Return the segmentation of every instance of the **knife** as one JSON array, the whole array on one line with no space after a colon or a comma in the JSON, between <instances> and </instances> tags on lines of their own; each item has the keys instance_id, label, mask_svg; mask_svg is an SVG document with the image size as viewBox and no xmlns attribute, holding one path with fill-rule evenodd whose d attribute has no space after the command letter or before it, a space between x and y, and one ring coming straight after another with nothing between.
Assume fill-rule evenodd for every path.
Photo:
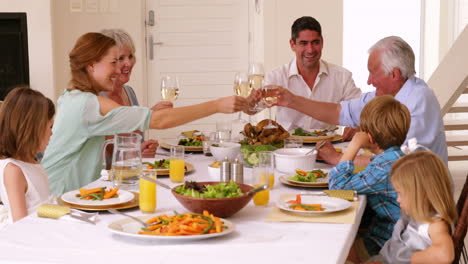
<instances>
[{"instance_id":1,"label":"knife","mask_svg":"<svg viewBox=\"0 0 468 264\"><path fill-rule=\"evenodd\" d=\"M150 178L150 177L143 175L141 175L141 179L142 178L146 180L156 184L164 188L171 190L172 188L169 186L165 184L158 180Z\"/></svg>"},{"instance_id":2,"label":"knife","mask_svg":"<svg viewBox=\"0 0 468 264\"><path fill-rule=\"evenodd\" d=\"M97 224L93 221L85 217L77 215L70 213L69 215L73 218L77 219L90 223L94 225L95 225Z\"/></svg>"}]
</instances>

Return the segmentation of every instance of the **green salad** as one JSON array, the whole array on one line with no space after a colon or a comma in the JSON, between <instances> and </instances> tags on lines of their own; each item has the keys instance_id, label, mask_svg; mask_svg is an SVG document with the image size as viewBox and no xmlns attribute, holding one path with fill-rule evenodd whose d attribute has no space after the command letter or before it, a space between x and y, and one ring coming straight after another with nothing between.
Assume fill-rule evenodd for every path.
<instances>
[{"instance_id":1,"label":"green salad","mask_svg":"<svg viewBox=\"0 0 468 264\"><path fill-rule=\"evenodd\" d=\"M196 182L187 182L184 184L175 188L175 192L182 195L191 197L204 198L228 198L237 197L243 195L243 194L239 186L235 182L231 180L230 182L221 182L215 185L203 185Z\"/></svg>"},{"instance_id":2,"label":"green salad","mask_svg":"<svg viewBox=\"0 0 468 264\"><path fill-rule=\"evenodd\" d=\"M197 138L187 138L185 139L180 139L178 143L178 145L187 146L199 146L201 147L203 143L201 142L203 141Z\"/></svg>"},{"instance_id":3,"label":"green salad","mask_svg":"<svg viewBox=\"0 0 468 264\"><path fill-rule=\"evenodd\" d=\"M149 162L144 162L142 163L152 167L152 169L169 169L169 163L170 163L169 159L163 159L161 160L157 160L153 163Z\"/></svg>"},{"instance_id":4,"label":"green salad","mask_svg":"<svg viewBox=\"0 0 468 264\"><path fill-rule=\"evenodd\" d=\"M296 174L293 176L288 177L288 179L295 181L304 182L316 182L317 178L323 178L327 176L329 174L323 171L324 170L316 169L318 170L313 170L308 172L300 170L296 170Z\"/></svg>"}]
</instances>

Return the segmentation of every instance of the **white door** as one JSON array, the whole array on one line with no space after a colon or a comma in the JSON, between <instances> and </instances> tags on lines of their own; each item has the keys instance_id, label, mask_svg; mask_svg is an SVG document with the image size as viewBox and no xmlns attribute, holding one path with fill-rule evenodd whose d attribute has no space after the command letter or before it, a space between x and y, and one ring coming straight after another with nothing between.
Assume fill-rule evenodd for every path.
<instances>
[{"instance_id":1,"label":"white door","mask_svg":"<svg viewBox=\"0 0 468 264\"><path fill-rule=\"evenodd\" d=\"M234 94L232 84L235 71L247 70L249 59L249 7L248 0L146 0L146 17L152 10L154 14L154 25L146 25L147 47L148 105L161 100L160 87L161 76L167 74L174 74L179 77L180 87L179 97L175 103L175 107L190 105ZM224 118L234 119L235 115L227 115L218 114L192 122L183 126L165 130L151 130L150 138L174 138L182 131L197 129L203 131L215 131L215 119Z\"/></svg>"}]
</instances>

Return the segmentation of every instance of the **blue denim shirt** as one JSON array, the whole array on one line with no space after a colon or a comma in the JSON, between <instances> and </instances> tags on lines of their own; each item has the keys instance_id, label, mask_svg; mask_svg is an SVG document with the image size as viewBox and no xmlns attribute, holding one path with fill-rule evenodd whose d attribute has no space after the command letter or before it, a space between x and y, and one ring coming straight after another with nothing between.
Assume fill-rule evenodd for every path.
<instances>
[{"instance_id":1,"label":"blue denim shirt","mask_svg":"<svg viewBox=\"0 0 468 264\"><path fill-rule=\"evenodd\" d=\"M411 124L404 144L406 144L408 139L416 138L418 143L428 148L439 156L447 165L448 159L447 147L444 128L439 103L433 92L422 79L414 77L410 77L405 83L394 98L403 104L408 107L411 117ZM360 114L363 108L369 101L375 97L375 91L362 94L360 98L341 102L340 125L350 126L355 127L359 125Z\"/></svg>"},{"instance_id":2,"label":"blue denim shirt","mask_svg":"<svg viewBox=\"0 0 468 264\"><path fill-rule=\"evenodd\" d=\"M364 240L370 239L381 248L387 240L391 237L394 226L400 217L400 207L397 201L397 195L390 181L390 174L391 168L394 162L404 155L398 146L393 146L371 159L371 163L362 171L353 175L354 165L354 161L345 161L341 162L329 172L329 188L334 189L355 190L360 194L366 194L367 198L367 207L372 209L376 215L372 220L368 231L363 233Z\"/></svg>"}]
</instances>

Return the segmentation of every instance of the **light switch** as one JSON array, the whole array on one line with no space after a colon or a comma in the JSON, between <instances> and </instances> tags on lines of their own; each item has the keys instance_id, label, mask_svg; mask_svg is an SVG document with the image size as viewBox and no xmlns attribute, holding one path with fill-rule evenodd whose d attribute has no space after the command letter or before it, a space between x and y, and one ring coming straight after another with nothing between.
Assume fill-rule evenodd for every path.
<instances>
[{"instance_id":1,"label":"light switch","mask_svg":"<svg viewBox=\"0 0 468 264\"><path fill-rule=\"evenodd\" d=\"M69 4L70 12L82 12L83 9L82 4L82 0L69 0Z\"/></svg>"}]
</instances>

